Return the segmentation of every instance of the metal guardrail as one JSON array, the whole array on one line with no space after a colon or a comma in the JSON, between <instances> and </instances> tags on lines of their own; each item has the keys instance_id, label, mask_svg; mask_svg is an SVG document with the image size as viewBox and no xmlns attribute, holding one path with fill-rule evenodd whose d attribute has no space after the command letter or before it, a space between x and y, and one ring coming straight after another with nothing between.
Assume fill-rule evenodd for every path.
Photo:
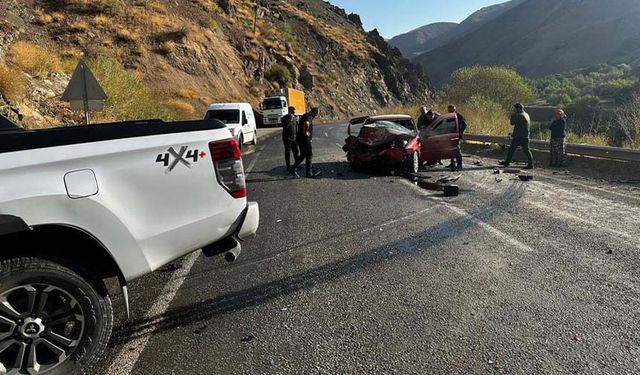
<instances>
[{"instance_id":1,"label":"metal guardrail","mask_svg":"<svg viewBox=\"0 0 640 375\"><path fill-rule=\"evenodd\" d=\"M577 155L616 160L640 162L640 150L635 150L622 148L597 146L581 144L567 144L566 149L567 153ZM512 142L510 137L472 134L465 134L465 141L488 143L504 145L508 145ZM551 142L538 140L530 140L530 147L539 150L548 150Z\"/></svg>"}]
</instances>

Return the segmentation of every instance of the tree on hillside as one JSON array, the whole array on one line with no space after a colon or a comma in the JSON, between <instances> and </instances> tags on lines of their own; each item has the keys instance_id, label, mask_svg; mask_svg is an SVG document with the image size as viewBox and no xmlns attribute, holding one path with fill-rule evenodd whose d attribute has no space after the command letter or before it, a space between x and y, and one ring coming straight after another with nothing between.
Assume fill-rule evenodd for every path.
<instances>
[{"instance_id":1,"label":"tree on hillside","mask_svg":"<svg viewBox=\"0 0 640 375\"><path fill-rule=\"evenodd\" d=\"M505 109L510 109L514 103L519 102L527 103L533 101L535 97L534 89L512 68L495 66L473 66L459 69L453 73L449 82L445 89L445 95L448 100L455 103L464 103L470 100L474 96L481 96L499 104Z\"/></svg>"}]
</instances>

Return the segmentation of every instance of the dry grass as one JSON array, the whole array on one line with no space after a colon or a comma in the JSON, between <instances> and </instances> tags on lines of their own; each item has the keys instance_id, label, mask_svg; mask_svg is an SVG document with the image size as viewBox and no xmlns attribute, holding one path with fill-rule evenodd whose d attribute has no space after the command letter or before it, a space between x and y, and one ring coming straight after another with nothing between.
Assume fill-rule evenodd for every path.
<instances>
[{"instance_id":1,"label":"dry grass","mask_svg":"<svg viewBox=\"0 0 640 375\"><path fill-rule=\"evenodd\" d=\"M192 0L192 4L193 3L199 6L204 10L208 12L213 12L218 13L219 9L220 10L216 3L210 0Z\"/></svg>"},{"instance_id":2,"label":"dry grass","mask_svg":"<svg viewBox=\"0 0 640 375\"><path fill-rule=\"evenodd\" d=\"M111 24L112 20L108 17L104 15L97 15L99 16L95 16L92 20L92 22L94 25L103 27L108 25Z\"/></svg>"},{"instance_id":3,"label":"dry grass","mask_svg":"<svg viewBox=\"0 0 640 375\"><path fill-rule=\"evenodd\" d=\"M214 99L208 96L204 96L199 98L200 103L201 103L206 106L210 106L214 101Z\"/></svg>"},{"instance_id":4,"label":"dry grass","mask_svg":"<svg viewBox=\"0 0 640 375\"><path fill-rule=\"evenodd\" d=\"M55 12L51 14L51 16L54 22L59 23L65 20L65 16L63 13L59 12Z\"/></svg>"},{"instance_id":5,"label":"dry grass","mask_svg":"<svg viewBox=\"0 0 640 375\"><path fill-rule=\"evenodd\" d=\"M153 2L152 6L151 4L151 9L156 12L161 13L167 13L167 9L165 5L165 4L157 2Z\"/></svg>"},{"instance_id":6,"label":"dry grass","mask_svg":"<svg viewBox=\"0 0 640 375\"><path fill-rule=\"evenodd\" d=\"M85 21L77 21L70 24L68 29L70 32L77 33L83 33L89 30L90 25Z\"/></svg>"},{"instance_id":7,"label":"dry grass","mask_svg":"<svg viewBox=\"0 0 640 375\"><path fill-rule=\"evenodd\" d=\"M138 36L127 29L125 28L121 28L123 29L119 29L116 33L116 39L121 42L130 43L135 42L138 38Z\"/></svg>"},{"instance_id":8,"label":"dry grass","mask_svg":"<svg viewBox=\"0 0 640 375\"><path fill-rule=\"evenodd\" d=\"M595 145L600 146L609 146L610 142L608 137L604 135L589 134L581 135L574 134L569 132L566 140L568 143L583 144Z\"/></svg>"},{"instance_id":9,"label":"dry grass","mask_svg":"<svg viewBox=\"0 0 640 375\"><path fill-rule=\"evenodd\" d=\"M0 93L3 97L15 100L20 98L24 96L26 89L27 84L26 79L22 73L16 69L10 68L0 64Z\"/></svg>"},{"instance_id":10,"label":"dry grass","mask_svg":"<svg viewBox=\"0 0 640 375\"><path fill-rule=\"evenodd\" d=\"M10 61L25 72L26 72L34 76L47 76L51 73L56 72L62 72L62 65L58 56L34 44L26 42L17 42L11 46L9 50Z\"/></svg>"},{"instance_id":11,"label":"dry grass","mask_svg":"<svg viewBox=\"0 0 640 375\"><path fill-rule=\"evenodd\" d=\"M199 93L194 90L190 89L180 89L176 91L176 95L178 98L185 99L197 99L200 97Z\"/></svg>"},{"instance_id":12,"label":"dry grass","mask_svg":"<svg viewBox=\"0 0 640 375\"><path fill-rule=\"evenodd\" d=\"M186 119L193 118L195 114L195 108L189 103L179 99L174 99L166 102L166 107L177 115L181 119Z\"/></svg>"},{"instance_id":13,"label":"dry grass","mask_svg":"<svg viewBox=\"0 0 640 375\"><path fill-rule=\"evenodd\" d=\"M168 40L161 43L159 50L161 53L167 55L173 53L176 49L176 44L174 41Z\"/></svg>"},{"instance_id":14,"label":"dry grass","mask_svg":"<svg viewBox=\"0 0 640 375\"><path fill-rule=\"evenodd\" d=\"M44 13L44 11L40 8L36 8L34 11L35 22L36 24L45 26L51 24L54 20L52 16L48 14Z\"/></svg>"}]
</instances>

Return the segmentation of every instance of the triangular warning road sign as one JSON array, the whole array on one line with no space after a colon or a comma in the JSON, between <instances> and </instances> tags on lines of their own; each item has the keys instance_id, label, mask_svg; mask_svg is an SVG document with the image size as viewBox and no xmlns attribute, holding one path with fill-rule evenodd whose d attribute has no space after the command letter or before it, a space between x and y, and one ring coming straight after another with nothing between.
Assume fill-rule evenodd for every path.
<instances>
[{"instance_id":1,"label":"triangular warning road sign","mask_svg":"<svg viewBox=\"0 0 640 375\"><path fill-rule=\"evenodd\" d=\"M76 68L62 97L62 100L67 101L100 100L106 100L108 97L89 68L83 61L80 61Z\"/></svg>"}]
</instances>

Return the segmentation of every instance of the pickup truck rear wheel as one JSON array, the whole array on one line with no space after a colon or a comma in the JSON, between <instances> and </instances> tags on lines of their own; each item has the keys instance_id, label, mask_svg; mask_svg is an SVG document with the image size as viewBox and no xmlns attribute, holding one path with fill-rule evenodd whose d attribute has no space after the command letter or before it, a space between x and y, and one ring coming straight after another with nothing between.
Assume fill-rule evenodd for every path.
<instances>
[{"instance_id":1,"label":"pickup truck rear wheel","mask_svg":"<svg viewBox=\"0 0 640 375\"><path fill-rule=\"evenodd\" d=\"M17 374L68 374L89 373L91 368L99 358L107 345L113 324L113 315L111 303L104 284L80 270L76 271L52 261L35 258L15 258L0 262L0 373Z\"/></svg>"}]
</instances>

